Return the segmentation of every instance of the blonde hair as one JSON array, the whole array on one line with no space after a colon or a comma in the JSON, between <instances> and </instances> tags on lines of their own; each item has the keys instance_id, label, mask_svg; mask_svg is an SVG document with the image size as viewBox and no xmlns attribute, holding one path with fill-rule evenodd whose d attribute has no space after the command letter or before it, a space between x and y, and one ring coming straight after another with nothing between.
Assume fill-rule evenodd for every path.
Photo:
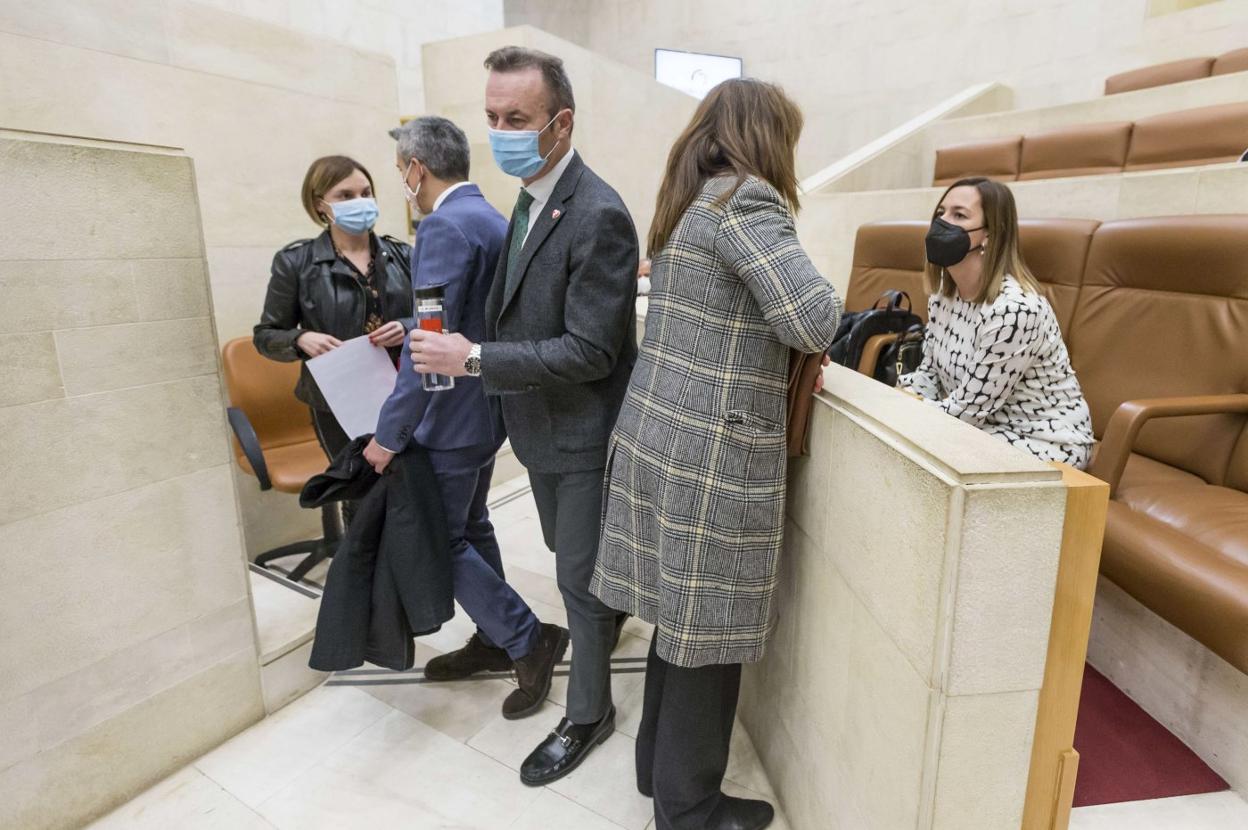
<instances>
[{"instance_id":1,"label":"blonde hair","mask_svg":"<svg viewBox=\"0 0 1248 830\"><path fill-rule=\"evenodd\" d=\"M1027 293L1040 293L1039 284L1022 259L1018 244L1019 232L1017 209L1012 191L1005 185L980 176L958 180L946 189L933 212L932 219L936 218L941 204L950 191L958 187L968 186L975 187L980 196L984 222L989 242L985 243L983 278L978 292L972 301L976 303L992 303L999 297L1006 274L1012 275ZM955 296L956 287L944 268L928 262L925 266L925 287L929 294L940 294L947 297Z\"/></svg>"}]
</instances>

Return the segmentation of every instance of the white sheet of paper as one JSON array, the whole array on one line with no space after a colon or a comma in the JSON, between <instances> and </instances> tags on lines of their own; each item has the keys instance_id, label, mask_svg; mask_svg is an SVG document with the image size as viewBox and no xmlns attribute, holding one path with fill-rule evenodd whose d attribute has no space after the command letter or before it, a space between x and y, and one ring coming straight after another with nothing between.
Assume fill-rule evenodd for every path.
<instances>
[{"instance_id":1,"label":"white sheet of paper","mask_svg":"<svg viewBox=\"0 0 1248 830\"><path fill-rule=\"evenodd\" d=\"M335 417L346 433L352 439L375 432L381 407L394 389L397 373L386 349L372 345L366 335L343 342L338 348L307 361L307 366Z\"/></svg>"}]
</instances>

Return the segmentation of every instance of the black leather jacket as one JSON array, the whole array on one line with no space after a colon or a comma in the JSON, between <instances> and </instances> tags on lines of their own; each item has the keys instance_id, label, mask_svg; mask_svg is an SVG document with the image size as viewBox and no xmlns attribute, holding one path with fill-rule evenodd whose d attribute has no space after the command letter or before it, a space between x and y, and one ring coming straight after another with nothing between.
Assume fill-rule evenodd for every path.
<instances>
[{"instance_id":1,"label":"black leather jacket","mask_svg":"<svg viewBox=\"0 0 1248 830\"><path fill-rule=\"evenodd\" d=\"M344 341L364 334L366 303L364 291L350 265L336 255L329 231L315 238L297 241L281 249L274 257L262 317L253 330L253 342L260 353L273 360L288 362L309 359L294 343L306 331L325 333ZM388 236L375 237L376 249L375 275L379 289L381 314L384 321L400 320L409 331L412 327L413 301L410 272L410 245ZM315 408L328 408L305 365L294 393L300 400Z\"/></svg>"}]
</instances>

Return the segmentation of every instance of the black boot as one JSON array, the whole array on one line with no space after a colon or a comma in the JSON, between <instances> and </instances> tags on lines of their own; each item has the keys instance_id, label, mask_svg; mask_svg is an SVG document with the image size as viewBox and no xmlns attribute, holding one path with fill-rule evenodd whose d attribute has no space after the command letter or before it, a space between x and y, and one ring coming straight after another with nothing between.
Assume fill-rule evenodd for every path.
<instances>
[{"instance_id":1,"label":"black boot","mask_svg":"<svg viewBox=\"0 0 1248 830\"><path fill-rule=\"evenodd\" d=\"M554 668L563 657L569 644L569 634L567 630L555 624L542 624L537 644L529 654L513 663L518 686L503 702L502 713L505 719L513 720L523 718L536 712L541 706L550 690Z\"/></svg>"},{"instance_id":2,"label":"black boot","mask_svg":"<svg viewBox=\"0 0 1248 830\"><path fill-rule=\"evenodd\" d=\"M712 830L763 830L770 825L774 818L774 808L766 801L737 798L722 794L719 802L706 826Z\"/></svg>"},{"instance_id":3,"label":"black boot","mask_svg":"<svg viewBox=\"0 0 1248 830\"><path fill-rule=\"evenodd\" d=\"M504 649L486 645L478 634L474 634L462 649L435 657L427 662L424 671L425 679L433 681L447 681L463 679L482 671L509 671L512 667L512 661Z\"/></svg>"},{"instance_id":4,"label":"black boot","mask_svg":"<svg viewBox=\"0 0 1248 830\"><path fill-rule=\"evenodd\" d=\"M541 786L552 782L572 772L582 763L593 748L602 743L615 731L615 709L613 705L598 723L580 725L574 724L566 718L562 718L557 728L523 761L520 773L522 783L531 786Z\"/></svg>"}]
</instances>

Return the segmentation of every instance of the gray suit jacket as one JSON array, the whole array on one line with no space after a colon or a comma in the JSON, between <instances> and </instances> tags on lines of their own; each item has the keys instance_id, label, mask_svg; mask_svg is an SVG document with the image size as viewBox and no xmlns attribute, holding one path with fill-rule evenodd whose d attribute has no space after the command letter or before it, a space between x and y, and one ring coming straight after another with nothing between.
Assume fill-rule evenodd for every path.
<instances>
[{"instance_id":1,"label":"gray suit jacket","mask_svg":"<svg viewBox=\"0 0 1248 830\"><path fill-rule=\"evenodd\" d=\"M586 166L578 155L571 161L539 216L530 216L531 231L517 261L511 289L507 289L506 262L515 222L510 225L486 307L486 341L482 345L482 377L486 394L499 395L508 436L518 459L532 472L557 473L590 470L605 467L607 445L636 359L635 306L638 241L631 217L618 194Z\"/></svg>"}]
</instances>

